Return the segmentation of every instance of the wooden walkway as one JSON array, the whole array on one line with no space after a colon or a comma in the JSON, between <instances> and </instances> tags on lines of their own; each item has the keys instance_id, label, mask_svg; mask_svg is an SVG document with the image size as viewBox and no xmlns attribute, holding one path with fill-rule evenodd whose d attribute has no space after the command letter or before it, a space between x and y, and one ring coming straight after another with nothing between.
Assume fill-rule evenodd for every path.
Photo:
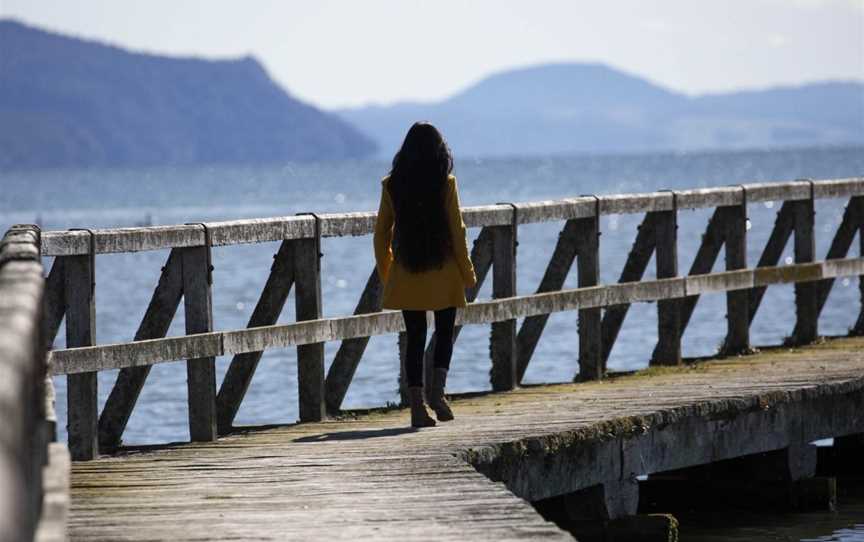
<instances>
[{"instance_id":1,"label":"wooden walkway","mask_svg":"<svg viewBox=\"0 0 864 542\"><path fill-rule=\"evenodd\" d=\"M363 415L356 420L319 422L250 431L206 443L189 443L73 464L69 537L74 540L322 540L337 539L462 540L573 539L537 514L530 504L481 474L465 460L476 450L558 434L582 434L597 426L615 432L613 420L673 411L699 416L751 404L770 410L771 405L818 393L826 395L864 388L864 338L847 338L798 349L776 349L752 355L675 368L653 368L645 374L586 383L539 386L454 401L455 421L419 431L409 429L406 410Z\"/></svg>"}]
</instances>

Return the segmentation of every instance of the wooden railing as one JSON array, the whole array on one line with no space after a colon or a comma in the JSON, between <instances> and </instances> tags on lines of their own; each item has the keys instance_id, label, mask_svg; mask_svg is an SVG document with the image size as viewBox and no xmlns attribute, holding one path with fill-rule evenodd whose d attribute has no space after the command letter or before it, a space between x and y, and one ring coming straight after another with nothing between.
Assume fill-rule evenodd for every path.
<instances>
[{"instance_id":1,"label":"wooden railing","mask_svg":"<svg viewBox=\"0 0 864 542\"><path fill-rule=\"evenodd\" d=\"M339 410L370 336L400 332L400 356L404 356L404 328L400 312L380 310L381 284L374 268L352 316L321 318L320 238L368 234L374 230L375 212L309 215L159 227L46 232L42 235L43 256L56 256L46 285L45 328L50 345L65 314L67 329L67 349L49 352L51 374L68 374L69 442L74 459L87 459L118 444L152 364L187 359L190 438L210 441L230 429L264 349L297 346L300 421L313 421ZM817 320L835 278L864 274L864 258L845 258L856 233L864 227L864 177L851 179L753 184L706 189L570 198L561 200L462 208L467 227L482 227L470 252L479 283L465 292L471 303L457 314L456 337L464 324L491 324L491 382L493 390L509 390L519 385L551 312L579 310L579 350L576 380L600 379L631 302L658 301L658 338L651 364L678 364L681 360L681 338L701 294L726 291L728 328L723 353L744 353L750 349L749 328L768 285L795 283L796 321L791 341L804 344L818 337ZM94 259L97 254L162 249L172 248L134 342L94 346ZM281 241L268 279L246 329L213 332L210 252L211 246ZM519 224L565 221L536 294L516 296L516 249ZM617 284L599 285L599 216L626 213L646 213ZM677 211L698 208L715 208L688 274L679 277L677 247ZM756 267L747 269L747 204L764 201L782 201L772 233ZM814 200L821 198L850 198L825 260L815 261ZM106 369L121 369L101 416L96 407L96 373ZM164 338L182 297L186 316L186 336ZM295 289L297 323L276 325L291 288ZM216 387L214 357L234 356L219 391ZM325 376L324 341L341 340L340 348ZM794 233L794 265L776 266L786 244ZM476 295L492 268L492 299L477 302ZM578 270L578 289L561 289L574 260ZM655 257L657 280L641 280L653 253ZM724 245L726 272L710 272ZM427 362L434 347L434 333L426 351ZM852 332L861 332L864 322L861 317Z\"/></svg>"},{"instance_id":2,"label":"wooden railing","mask_svg":"<svg viewBox=\"0 0 864 542\"><path fill-rule=\"evenodd\" d=\"M43 468L48 462L48 445L54 438L53 389L48 378L44 344L40 327L44 281L39 252L39 230L35 226L12 226L0 242L0 542L33 540L42 514L43 498Z\"/></svg>"}]
</instances>

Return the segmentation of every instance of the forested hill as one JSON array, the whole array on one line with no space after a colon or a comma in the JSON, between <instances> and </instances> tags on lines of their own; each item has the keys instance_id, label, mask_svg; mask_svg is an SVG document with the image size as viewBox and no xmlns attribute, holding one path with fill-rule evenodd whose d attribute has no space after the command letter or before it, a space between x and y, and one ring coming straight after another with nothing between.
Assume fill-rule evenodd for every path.
<instances>
[{"instance_id":1,"label":"forested hill","mask_svg":"<svg viewBox=\"0 0 864 542\"><path fill-rule=\"evenodd\" d=\"M274 82L254 57L214 61L191 58L176 58L131 52L120 48L47 32L9 19L0 20L0 169L40 167L190 164L199 163L261 163L358 158L374 153L375 143L343 120L293 98Z\"/></svg>"}]
</instances>

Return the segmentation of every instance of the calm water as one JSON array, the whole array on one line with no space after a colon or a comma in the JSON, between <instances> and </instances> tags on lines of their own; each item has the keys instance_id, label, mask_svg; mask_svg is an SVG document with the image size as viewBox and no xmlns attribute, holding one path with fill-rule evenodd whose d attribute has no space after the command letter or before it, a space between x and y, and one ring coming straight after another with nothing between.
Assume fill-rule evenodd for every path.
<instances>
[{"instance_id":1,"label":"calm water","mask_svg":"<svg viewBox=\"0 0 864 542\"><path fill-rule=\"evenodd\" d=\"M389 169L384 162L367 161L258 167L218 167L42 171L3 174L0 195L0 229L17 222L41 222L44 228L131 226L146 222L162 224L287 215L303 211L330 212L376 210L380 193L379 180ZM762 152L707 153L480 160L456 160L462 205L531 201L573 196L717 186L747 182L864 176L864 147ZM97 257L97 342L122 342L132 339L167 256L167 251ZM214 319L216 329L244 328L266 278L278 243L214 248ZM123 437L127 444L187 440L185 367L182 362L155 365ZM237 424L287 423L297 419L295 350L278 349L266 352L236 419ZM374 263L370 236L323 240L323 309L325 317L351 314ZM396 335L372 338L345 401L344 407L374 406L398 400ZM526 374L526 382L570 381L577 369L576 312L552 315ZM455 392L488 389L488 326L466 326L455 345L449 388ZM651 303L632 307L609 361L612 371L644 367L656 340L656 307ZM518 294L534 293L563 223L520 226L517 273ZM701 298L682 343L684 356L714 354L725 333L725 296L708 295ZM771 287L756 318L751 333L753 344L778 344L794 327L794 311L792 286ZM607 283L616 282L641 216L625 215L601 218L601 280ZM857 281L838 280L819 321L821 334L843 334L854 322L859 308ZM684 274L689 268L711 211L681 211L679 219L679 269ZM755 266L780 205L767 202L750 205L748 263ZM843 201L818 200L817 205L817 256L823 258L843 211ZM59 431L65 426L65 381L56 380ZM117 373L105 372L99 374L100 400L103 404ZM861 535L832 535L828 525L821 540L864 540ZM170 328L169 335L184 334L182 309ZM288 301L280 322L293 321L293 296ZM339 345L329 342L324 350L329 364ZM218 379L223 376L230 359L217 359ZM480 298L491 298L491 279L480 292ZM576 287L574 269L564 287ZM791 262L791 243L782 259ZM722 253L714 270L722 270ZM55 345L63 346L62 329ZM469 241L480 231L470 229Z\"/></svg>"}]
</instances>

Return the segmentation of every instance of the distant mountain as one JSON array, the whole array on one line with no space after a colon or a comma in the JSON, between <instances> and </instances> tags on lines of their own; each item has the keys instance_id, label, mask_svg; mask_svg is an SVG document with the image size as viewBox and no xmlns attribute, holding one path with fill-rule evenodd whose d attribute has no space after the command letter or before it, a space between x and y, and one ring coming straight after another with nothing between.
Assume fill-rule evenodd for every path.
<instances>
[{"instance_id":1,"label":"distant mountain","mask_svg":"<svg viewBox=\"0 0 864 542\"><path fill-rule=\"evenodd\" d=\"M339 110L338 114L377 140L380 156L393 156L411 123L424 118L438 125L458 156L530 155L564 153L710 149L812 145L864 144L864 84L857 82L831 82L764 90L689 97L602 65L570 63L531 67L498 73L445 100L434 103L402 103L391 106L373 106Z\"/></svg>"},{"instance_id":2,"label":"distant mountain","mask_svg":"<svg viewBox=\"0 0 864 542\"><path fill-rule=\"evenodd\" d=\"M273 82L260 64L252 57L225 61L213 61L191 58L174 58L129 52L120 48L50 33L8 19L0 21L0 169L65 166L270 162L359 158L375 152L375 143L340 118L298 101Z\"/></svg>"}]
</instances>

